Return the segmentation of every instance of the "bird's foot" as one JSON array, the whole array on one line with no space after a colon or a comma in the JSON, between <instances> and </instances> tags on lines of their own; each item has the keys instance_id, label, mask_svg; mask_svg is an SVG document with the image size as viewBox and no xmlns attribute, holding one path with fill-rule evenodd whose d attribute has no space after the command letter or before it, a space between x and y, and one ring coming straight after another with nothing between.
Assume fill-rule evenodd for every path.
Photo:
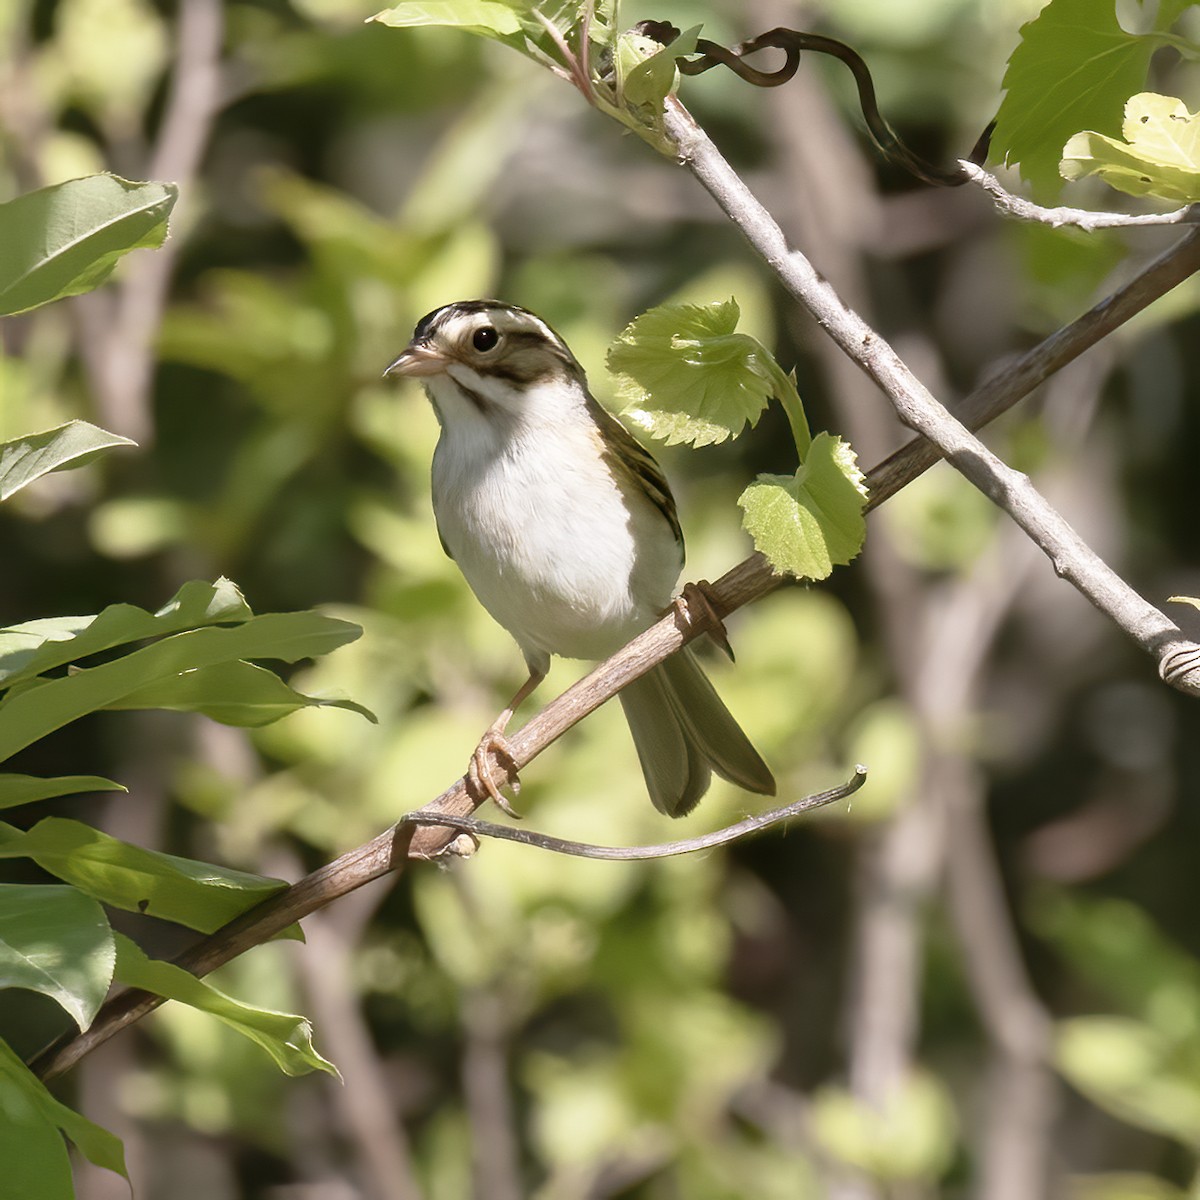
<instances>
[{"instance_id":1,"label":"bird's foot","mask_svg":"<svg viewBox=\"0 0 1200 1200\"><path fill-rule=\"evenodd\" d=\"M734 657L723 619L709 590L711 586L705 579L694 583L686 583L680 595L674 602L675 609L690 626L700 626L732 662Z\"/></svg>"},{"instance_id":2,"label":"bird's foot","mask_svg":"<svg viewBox=\"0 0 1200 1200\"><path fill-rule=\"evenodd\" d=\"M520 783L516 772L517 763L510 743L503 733L503 726L495 724L486 731L472 754L467 773L468 781L475 796L481 800L489 798L507 815L514 819L521 819L521 814L515 811L496 783L493 773L492 764L493 757L506 761L508 765L506 782L510 785L515 796L520 793Z\"/></svg>"}]
</instances>

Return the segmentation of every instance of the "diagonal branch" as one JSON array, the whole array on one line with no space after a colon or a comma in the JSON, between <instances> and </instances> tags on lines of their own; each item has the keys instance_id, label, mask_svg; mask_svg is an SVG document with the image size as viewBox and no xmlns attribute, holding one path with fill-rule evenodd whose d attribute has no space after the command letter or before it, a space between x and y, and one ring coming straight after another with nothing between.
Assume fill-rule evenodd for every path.
<instances>
[{"instance_id":1,"label":"diagonal branch","mask_svg":"<svg viewBox=\"0 0 1200 1200\"><path fill-rule=\"evenodd\" d=\"M457 850L459 833L444 826L396 826L329 863L201 941L178 958L178 963L201 976L281 932L294 922L388 872L402 870L408 859L432 859ZM1051 375L1200 268L1200 232L1192 232L1162 254L1125 286L1028 352L1006 372L984 384L958 406L964 422L977 429L1021 400ZM510 738L516 771L523 768L559 736L624 686L701 633L677 612L672 612L555 700ZM159 998L130 990L110 999L88 1031L50 1046L32 1064L44 1078L61 1074L96 1046L157 1007ZM915 440L867 473L871 509L938 462L945 448L936 437ZM711 586L710 594L720 617L773 591L783 580L773 573L762 556L754 553ZM461 779L419 811L469 817L478 806ZM842 314L852 322L850 334L839 324L842 349L852 349L854 331L866 328L834 298L829 324ZM766 255L770 263L786 265L789 253L775 223L772 244L783 249ZM492 768L502 776L510 764L498 761ZM867 343L880 340L866 329ZM750 196L751 212L760 206Z\"/></svg>"},{"instance_id":2,"label":"diagonal branch","mask_svg":"<svg viewBox=\"0 0 1200 1200\"><path fill-rule=\"evenodd\" d=\"M834 341L883 390L903 422L928 439L953 466L1010 516L1049 557L1055 569L1157 661L1161 678L1183 691L1200 696L1200 646L1185 638L1177 626L1121 579L1032 485L1028 477L1005 464L934 398L887 342L848 307L803 254L789 246L777 222L723 158L711 140L676 99L667 100L663 129L674 142L681 162L688 167L776 274L790 294L804 305Z\"/></svg>"},{"instance_id":3,"label":"diagonal branch","mask_svg":"<svg viewBox=\"0 0 1200 1200\"><path fill-rule=\"evenodd\" d=\"M179 964L201 976L272 937L306 915L390 871L403 869L406 859L432 859L446 853L456 834L445 827L400 830L397 826L341 856L204 939L179 958ZM1014 366L967 397L958 408L972 427L979 427L1016 404L1051 375L1200 268L1200 233L1193 231L1118 291L1028 352ZM558 698L510 738L518 771L585 715L700 631L680 631L677 614L670 614ZM93 1048L155 1008L160 1001L143 993L122 992L107 1003L89 1031L52 1045L32 1064L45 1078L63 1073ZM711 585L710 594L722 617L769 593L784 581L755 553ZM921 474L942 457L931 442L918 438L867 473L871 509ZM420 811L467 816L477 808L461 779ZM501 777L509 764L498 763L494 767Z\"/></svg>"},{"instance_id":4,"label":"diagonal branch","mask_svg":"<svg viewBox=\"0 0 1200 1200\"><path fill-rule=\"evenodd\" d=\"M1200 230L1192 230L1153 260L1131 280L1074 321L1060 329L977 388L954 407L955 416L971 430L978 430L1005 412L1058 371L1200 269ZM871 507L881 503L942 458L933 442L920 437L906 444L873 470L869 477Z\"/></svg>"}]
</instances>

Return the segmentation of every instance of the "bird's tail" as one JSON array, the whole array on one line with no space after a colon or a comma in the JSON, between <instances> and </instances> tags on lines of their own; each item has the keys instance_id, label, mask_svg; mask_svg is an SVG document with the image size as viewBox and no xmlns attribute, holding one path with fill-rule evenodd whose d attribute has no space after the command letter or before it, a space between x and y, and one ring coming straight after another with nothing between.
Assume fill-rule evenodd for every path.
<instances>
[{"instance_id":1,"label":"bird's tail","mask_svg":"<svg viewBox=\"0 0 1200 1200\"><path fill-rule=\"evenodd\" d=\"M712 772L753 793L775 795L776 785L772 773L721 700L690 650L685 647L618 693L631 730L652 802L664 814L679 818L692 810L707 790Z\"/></svg>"}]
</instances>

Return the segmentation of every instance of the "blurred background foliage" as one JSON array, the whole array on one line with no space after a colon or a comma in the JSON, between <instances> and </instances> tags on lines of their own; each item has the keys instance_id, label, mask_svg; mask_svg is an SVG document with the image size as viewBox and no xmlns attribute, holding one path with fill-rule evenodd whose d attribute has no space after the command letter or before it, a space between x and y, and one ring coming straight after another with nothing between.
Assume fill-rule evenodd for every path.
<instances>
[{"instance_id":1,"label":"blurred background foliage","mask_svg":"<svg viewBox=\"0 0 1200 1200\"><path fill-rule=\"evenodd\" d=\"M125 1137L138 1196L302 1198L731 1197L1170 1197L1188 1194L1200 1154L1199 718L967 484L940 467L879 510L864 560L820 588L786 587L731 622L738 666L710 663L717 685L773 766L787 799L870 766L869 785L846 810L726 852L637 866L577 862L497 843L463 866L383 880L306 921L309 946L264 946L219 975L227 991L315 1017L317 1044L346 1078L289 1080L194 1011L167 1008L86 1060L65 1087L87 1114ZM364 625L365 636L293 682L308 692L340 688L381 717L376 727L345 711L304 711L254 735L177 714L103 714L32 750L14 769L109 774L131 794L54 805L141 844L291 878L367 838L447 786L522 673L517 650L479 607L438 545L427 492L436 421L419 391L382 385L380 375L423 312L454 299L492 294L532 307L559 328L606 400L605 346L638 311L669 298L740 300L745 322L798 376L814 424L849 435L868 467L904 439L884 402L787 301L693 181L518 57L455 32L371 27L361 0L5 0L0 8L0 196L99 169L145 179L166 163L183 190L168 251L124 264L107 291L7 322L0 331L0 438L81 416L139 440L140 449L27 490L0 513L0 615L6 623L129 602L156 608L187 578L231 576L258 612L321 605ZM1083 236L1000 221L980 196L915 188L872 159L837 65L807 61L795 83L768 95L716 71L685 86L684 99L802 247L942 397L950 400L1094 301L1172 235ZM1195 504L1197 291L1187 284L1063 373L988 435L1152 601L1200 590ZM1004 61L1037 0L841 0L829 3L626 4L623 19L668 18L728 44L780 23L844 36L875 69L883 110L929 158L963 154L995 110ZM539 829L612 844L662 840L736 818L747 798L718 783L696 816L668 830L650 807L619 715L602 709L526 771L520 805ZM735 445L660 453L679 498L693 578L718 575L749 551L733 500L756 470L789 470L782 414ZM34 1051L62 1018L47 1000L8 991L4 1025L18 1051ZM157 954L179 946L177 930L125 920ZM1157 86L1196 99L1170 56L1155 64ZM82 1197L117 1196L121 1181L81 1168ZM557 663L541 700L582 670ZM1080 185L1075 202L1111 206L1111 194Z\"/></svg>"}]
</instances>

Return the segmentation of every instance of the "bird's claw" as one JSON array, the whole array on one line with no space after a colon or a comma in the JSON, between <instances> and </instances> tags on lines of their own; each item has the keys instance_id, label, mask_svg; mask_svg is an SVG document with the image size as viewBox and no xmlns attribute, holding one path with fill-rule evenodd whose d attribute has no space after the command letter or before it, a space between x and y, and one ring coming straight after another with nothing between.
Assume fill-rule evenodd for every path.
<instances>
[{"instance_id":1,"label":"bird's claw","mask_svg":"<svg viewBox=\"0 0 1200 1200\"><path fill-rule=\"evenodd\" d=\"M507 780L515 796L520 794L520 782L516 773L516 760L509 741L499 729L491 728L486 732L473 752L467 772L469 782L477 796L490 798L505 814L514 819L521 819L521 814L513 808L496 783L492 773L492 756L508 761L509 767Z\"/></svg>"},{"instance_id":2,"label":"bird's claw","mask_svg":"<svg viewBox=\"0 0 1200 1200\"><path fill-rule=\"evenodd\" d=\"M690 582L685 584L680 595L674 602L675 608L690 625L701 627L732 662L735 658L724 623L709 592L710 585L705 579L694 583Z\"/></svg>"}]
</instances>

